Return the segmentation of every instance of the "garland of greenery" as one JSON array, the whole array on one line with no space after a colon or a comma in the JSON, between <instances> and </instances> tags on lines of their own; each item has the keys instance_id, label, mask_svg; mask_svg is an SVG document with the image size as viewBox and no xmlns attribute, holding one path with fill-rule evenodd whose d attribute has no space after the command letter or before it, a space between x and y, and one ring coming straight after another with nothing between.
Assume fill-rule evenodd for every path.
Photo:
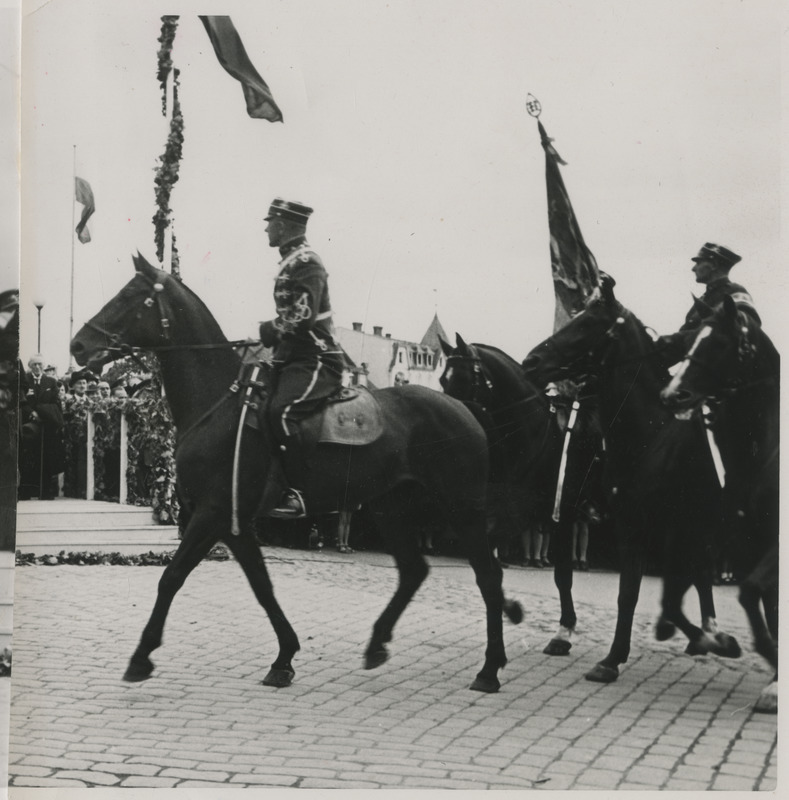
<instances>
[{"instance_id":1,"label":"garland of greenery","mask_svg":"<svg viewBox=\"0 0 789 800\"><path fill-rule=\"evenodd\" d=\"M150 504L156 521L163 524L178 524L180 506L175 489L175 429L168 404L161 394L158 383L154 382L151 389L132 399L126 415L129 423L128 450L129 466L127 472L129 502L140 505Z\"/></svg>"},{"instance_id":2,"label":"garland of greenery","mask_svg":"<svg viewBox=\"0 0 789 800\"><path fill-rule=\"evenodd\" d=\"M128 421L128 466L125 478L128 489L128 503L152 507L154 519L161 524L178 524L180 507L175 488L175 428L167 401L162 395L159 362L151 354L142 354L134 359L124 358L112 365L104 377L111 385L131 372L145 378L132 398L84 397L80 399L67 396L64 406L64 439L67 467L64 482L65 496L78 497L76 466L79 449L87 446L87 414L92 412L95 427L94 446L94 485L97 499L118 500L117 495L108 491L111 481L105 470L108 455L120 447L120 419L123 414Z\"/></svg>"},{"instance_id":3,"label":"garland of greenery","mask_svg":"<svg viewBox=\"0 0 789 800\"><path fill-rule=\"evenodd\" d=\"M178 92L180 71L174 68L173 114L170 123L170 129L164 152L160 157L154 180L157 209L152 219L155 230L155 242L158 261L162 264L164 257L164 246L165 232L171 223L172 211L170 204L170 198L173 186L179 180L179 171L184 139L184 124ZM175 269L177 265L173 263L173 274L179 277Z\"/></svg>"},{"instance_id":4,"label":"garland of greenery","mask_svg":"<svg viewBox=\"0 0 789 800\"><path fill-rule=\"evenodd\" d=\"M47 566L72 565L78 566L91 565L152 566L165 566L172 561L175 550L159 552L150 551L142 554L122 554L118 552L107 553L100 551L95 552L83 551L60 551L57 555L51 554L38 555L16 551L15 562L16 566L34 566L38 565ZM208 560L219 561L227 561L230 557L229 551L224 544L216 544L204 558Z\"/></svg>"},{"instance_id":5,"label":"garland of greenery","mask_svg":"<svg viewBox=\"0 0 789 800\"><path fill-rule=\"evenodd\" d=\"M162 24L160 36L157 40L160 44L160 48L157 55L158 63L157 77L162 91L162 113L165 117L167 104L166 97L166 83L173 65L171 54L178 23L179 16L161 16Z\"/></svg>"}]
</instances>

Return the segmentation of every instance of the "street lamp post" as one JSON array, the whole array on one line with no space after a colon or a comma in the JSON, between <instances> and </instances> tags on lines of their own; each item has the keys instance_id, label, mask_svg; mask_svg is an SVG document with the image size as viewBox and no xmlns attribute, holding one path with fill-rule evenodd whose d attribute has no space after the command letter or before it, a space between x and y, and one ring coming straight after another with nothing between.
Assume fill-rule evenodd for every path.
<instances>
[{"instance_id":1,"label":"street lamp post","mask_svg":"<svg viewBox=\"0 0 789 800\"><path fill-rule=\"evenodd\" d=\"M43 301L38 301L34 303L37 310L38 318L38 325L37 348L37 353L41 354L41 312L44 305Z\"/></svg>"}]
</instances>

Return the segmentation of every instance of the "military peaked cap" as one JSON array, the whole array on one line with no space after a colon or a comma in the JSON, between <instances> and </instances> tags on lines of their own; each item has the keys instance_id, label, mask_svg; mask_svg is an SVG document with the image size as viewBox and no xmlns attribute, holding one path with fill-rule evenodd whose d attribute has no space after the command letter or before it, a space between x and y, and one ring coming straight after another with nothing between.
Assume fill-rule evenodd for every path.
<instances>
[{"instance_id":1,"label":"military peaked cap","mask_svg":"<svg viewBox=\"0 0 789 800\"><path fill-rule=\"evenodd\" d=\"M741 257L725 247L711 243L705 243L700 250L697 256L690 259L695 262L706 260L712 260L730 268L740 261Z\"/></svg>"},{"instance_id":2,"label":"military peaked cap","mask_svg":"<svg viewBox=\"0 0 789 800\"><path fill-rule=\"evenodd\" d=\"M273 218L281 218L302 223L306 223L309 217L313 213L313 209L298 202L286 201L281 198L275 198L271 204L267 215L264 219L267 221Z\"/></svg>"}]
</instances>

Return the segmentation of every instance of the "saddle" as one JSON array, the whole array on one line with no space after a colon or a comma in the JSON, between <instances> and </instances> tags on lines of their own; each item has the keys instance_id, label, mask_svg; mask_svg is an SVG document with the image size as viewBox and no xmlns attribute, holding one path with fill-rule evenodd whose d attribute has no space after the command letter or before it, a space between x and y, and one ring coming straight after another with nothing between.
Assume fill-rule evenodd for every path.
<instances>
[{"instance_id":1,"label":"saddle","mask_svg":"<svg viewBox=\"0 0 789 800\"><path fill-rule=\"evenodd\" d=\"M325 443L356 446L366 445L378 439L383 432L384 426L379 404L370 391L363 387L343 388L328 398L322 408L299 423L299 438L302 445L313 446L319 443ZM245 424L255 429L265 429L266 424L267 404L265 395L256 386L254 409L257 413L251 413L246 416Z\"/></svg>"}]
</instances>

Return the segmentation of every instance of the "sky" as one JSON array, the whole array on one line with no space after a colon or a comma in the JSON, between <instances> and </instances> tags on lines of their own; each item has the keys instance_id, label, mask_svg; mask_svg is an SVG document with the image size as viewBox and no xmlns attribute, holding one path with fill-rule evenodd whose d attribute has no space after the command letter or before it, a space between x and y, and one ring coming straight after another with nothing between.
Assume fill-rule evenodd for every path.
<instances>
[{"instance_id":1,"label":"sky","mask_svg":"<svg viewBox=\"0 0 789 800\"><path fill-rule=\"evenodd\" d=\"M552 331L553 307L543 150L524 101L530 92L543 104L542 121L564 161L563 176L587 243L603 269L617 279L618 297L648 325L665 334L680 326L696 292L689 260L706 240L723 244L744 257L732 274L753 296L769 334L783 322L787 280L781 261L781 44L786 21L781 2L770 0L649 0L317 0L212 3L211 12L230 14L249 54L285 116L282 124L248 118L240 86L219 66L199 19L185 3L32 0L22 4L22 357L37 350L36 303L42 303L41 350L62 372L67 367L72 266L75 286L74 333L133 276L131 257L138 249L153 262L154 169L168 136L156 74L160 15L182 12L172 57L180 75L185 138L181 175L171 201L184 281L204 299L229 338L257 337L257 323L274 315L272 291L279 255L268 247L263 218L273 196L301 201L315 208L307 235L328 269L336 325L380 326L395 338L420 340L436 311L449 336L496 345L519 359ZM77 243L72 232L81 208L73 202L74 173L91 183L96 201L89 245Z\"/></svg>"},{"instance_id":2,"label":"sky","mask_svg":"<svg viewBox=\"0 0 789 800\"><path fill-rule=\"evenodd\" d=\"M19 117L18 113L19 95L19 12L17 6L0 1L0 110L0 215L0 292L19 287L19 228L20 224L19 203Z\"/></svg>"}]
</instances>

